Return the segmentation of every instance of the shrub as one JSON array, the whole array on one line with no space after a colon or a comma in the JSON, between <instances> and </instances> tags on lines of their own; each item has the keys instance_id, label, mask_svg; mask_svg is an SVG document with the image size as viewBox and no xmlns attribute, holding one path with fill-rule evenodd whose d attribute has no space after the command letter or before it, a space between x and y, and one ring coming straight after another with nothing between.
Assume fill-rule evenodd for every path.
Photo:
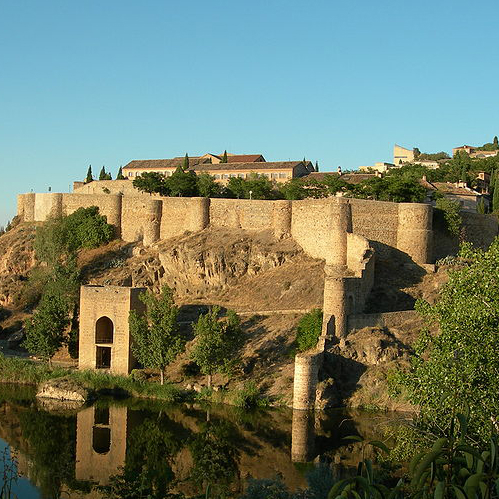
<instances>
[{"instance_id":1,"label":"shrub","mask_svg":"<svg viewBox=\"0 0 499 499\"><path fill-rule=\"evenodd\" d=\"M300 320L298 326L296 340L296 344L299 351L303 352L315 347L321 334L322 328L323 314L321 309L315 309L304 315Z\"/></svg>"},{"instance_id":2,"label":"shrub","mask_svg":"<svg viewBox=\"0 0 499 499\"><path fill-rule=\"evenodd\" d=\"M446 198L440 198L436 200L436 208L442 211L443 213L447 231L452 235L456 237L460 236L462 224L462 219L460 213L460 206L459 202L450 200Z\"/></svg>"},{"instance_id":3,"label":"shrub","mask_svg":"<svg viewBox=\"0 0 499 499\"><path fill-rule=\"evenodd\" d=\"M261 392L257 385L253 382L249 382L240 389L233 392L232 397L232 403L236 406L245 409L260 407L260 408L269 406L269 400L266 398L261 396Z\"/></svg>"}]
</instances>

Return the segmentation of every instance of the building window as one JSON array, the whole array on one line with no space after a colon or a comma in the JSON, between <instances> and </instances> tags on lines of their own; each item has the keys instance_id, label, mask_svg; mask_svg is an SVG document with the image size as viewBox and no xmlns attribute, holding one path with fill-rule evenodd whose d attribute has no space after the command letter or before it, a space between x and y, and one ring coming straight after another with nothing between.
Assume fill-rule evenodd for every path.
<instances>
[{"instance_id":1,"label":"building window","mask_svg":"<svg viewBox=\"0 0 499 499\"><path fill-rule=\"evenodd\" d=\"M214 176L216 180L220 180L221 177L220 174L215 174Z\"/></svg>"},{"instance_id":2,"label":"building window","mask_svg":"<svg viewBox=\"0 0 499 499\"><path fill-rule=\"evenodd\" d=\"M272 179L277 179L278 177L278 173L272 173L271 175Z\"/></svg>"},{"instance_id":3,"label":"building window","mask_svg":"<svg viewBox=\"0 0 499 499\"><path fill-rule=\"evenodd\" d=\"M229 177L231 178L235 178L236 176L236 174L230 174Z\"/></svg>"},{"instance_id":4,"label":"building window","mask_svg":"<svg viewBox=\"0 0 499 499\"><path fill-rule=\"evenodd\" d=\"M283 172L279 173L279 178L287 178L287 173L281 173Z\"/></svg>"},{"instance_id":5,"label":"building window","mask_svg":"<svg viewBox=\"0 0 499 499\"><path fill-rule=\"evenodd\" d=\"M238 176L240 178L245 178L246 176L247 175L243 173L239 173Z\"/></svg>"},{"instance_id":6,"label":"building window","mask_svg":"<svg viewBox=\"0 0 499 499\"><path fill-rule=\"evenodd\" d=\"M113 340L114 326L112 321L108 317L104 316L96 321L95 332L95 344L112 344Z\"/></svg>"},{"instance_id":7,"label":"building window","mask_svg":"<svg viewBox=\"0 0 499 499\"><path fill-rule=\"evenodd\" d=\"M224 179L228 179L229 178L228 174L223 174L222 177Z\"/></svg>"}]
</instances>

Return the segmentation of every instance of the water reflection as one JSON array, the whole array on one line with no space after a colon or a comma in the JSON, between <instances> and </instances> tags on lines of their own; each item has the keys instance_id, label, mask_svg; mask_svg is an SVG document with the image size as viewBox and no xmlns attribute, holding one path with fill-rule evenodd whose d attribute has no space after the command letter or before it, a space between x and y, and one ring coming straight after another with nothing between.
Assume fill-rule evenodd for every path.
<instances>
[{"instance_id":1,"label":"water reflection","mask_svg":"<svg viewBox=\"0 0 499 499\"><path fill-rule=\"evenodd\" d=\"M251 413L228 407L204 407L198 404L169 406L163 404L136 400L117 401L102 401L79 410L71 407L37 402L30 393L22 397L17 391L14 398L0 394L0 437L9 444L19 463L19 472L34 484L43 498L68 497L82 499L149 497L154 498L177 497L193 498L210 491L210 497L237 497L244 489L247 477L270 478L279 475L291 490L306 487L305 475L312 461L333 469L337 476L355 466L361 456L361 444L341 440L345 435L360 434L367 438L380 437L380 423L390 418L338 411L318 414L299 411L279 410ZM38 496L22 496L30 499Z\"/></svg>"}]
</instances>

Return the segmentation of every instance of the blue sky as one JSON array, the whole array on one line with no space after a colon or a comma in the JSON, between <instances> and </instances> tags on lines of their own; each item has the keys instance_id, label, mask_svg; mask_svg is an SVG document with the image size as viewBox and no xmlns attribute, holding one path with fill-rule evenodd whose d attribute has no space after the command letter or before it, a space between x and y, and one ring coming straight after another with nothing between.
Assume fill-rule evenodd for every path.
<instances>
[{"instance_id":1,"label":"blue sky","mask_svg":"<svg viewBox=\"0 0 499 499\"><path fill-rule=\"evenodd\" d=\"M317 159L322 170L353 167L391 159L393 143L432 152L464 144L481 144L499 135L497 93L499 77L497 5L494 1L430 0L409 1L337 0L209 0L172 1L166 0L0 0L0 225L15 214L15 193L33 191L67 191L73 180L83 178L90 163L95 173L104 165L113 172L132 159L162 158L209 152L263 153L267 160Z\"/></svg>"}]
</instances>

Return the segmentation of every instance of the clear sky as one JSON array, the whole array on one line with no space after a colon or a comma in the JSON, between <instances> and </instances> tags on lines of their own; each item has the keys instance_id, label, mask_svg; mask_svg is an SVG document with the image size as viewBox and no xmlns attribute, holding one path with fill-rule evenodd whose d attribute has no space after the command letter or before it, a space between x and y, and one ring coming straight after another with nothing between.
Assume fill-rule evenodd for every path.
<instances>
[{"instance_id":1,"label":"clear sky","mask_svg":"<svg viewBox=\"0 0 499 499\"><path fill-rule=\"evenodd\" d=\"M423 152L450 151L454 145L482 144L499 134L497 89L499 80L497 3L493 1L435 0L244 0L0 0L0 226L15 214L15 196L17 192L67 191L73 180L82 180L90 163L96 173L104 165L115 175L117 168L133 159L167 158L187 153L195 155L207 152L263 153L267 160L317 159L322 170L357 167L391 159L393 143L418 148Z\"/></svg>"}]
</instances>

